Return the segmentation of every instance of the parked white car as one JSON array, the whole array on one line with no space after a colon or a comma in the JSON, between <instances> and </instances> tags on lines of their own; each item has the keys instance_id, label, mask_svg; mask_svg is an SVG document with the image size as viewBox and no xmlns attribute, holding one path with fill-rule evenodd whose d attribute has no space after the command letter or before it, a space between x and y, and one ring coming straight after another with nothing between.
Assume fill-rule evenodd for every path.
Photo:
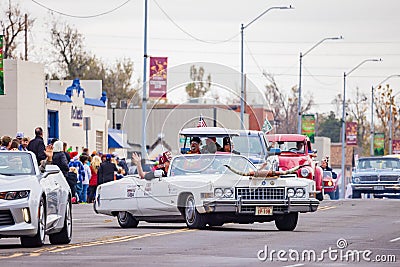
<instances>
[{"instance_id":1,"label":"parked white car","mask_svg":"<svg viewBox=\"0 0 400 267\"><path fill-rule=\"evenodd\" d=\"M0 151L0 238L15 237L20 237L22 246L27 247L38 247L43 245L45 241L45 236L49 234L50 244L65 244L70 243L72 234L71 197L71 192L66 180L58 167L54 165L47 165L44 174L40 173L35 155L31 152L13 151Z\"/></svg>"},{"instance_id":2,"label":"parked white car","mask_svg":"<svg viewBox=\"0 0 400 267\"><path fill-rule=\"evenodd\" d=\"M207 225L212 226L220 226L226 223L249 223L274 221L279 230L293 231L297 224L299 212L313 212L317 210L319 203L315 198L315 182L307 179L300 179L295 176L288 175L284 177L264 178L244 176L236 174L227 169L226 164L242 172L256 171L256 167L244 156L231 154L198 154L196 155L183 155L173 158L166 177L162 177L161 173L155 172L156 178L151 180L140 179L136 176L128 176L120 180L103 184L98 187L94 207L96 213L117 216L119 225L124 228L136 227L140 221L155 222L185 222L189 228L203 228Z\"/></svg>"}]
</instances>

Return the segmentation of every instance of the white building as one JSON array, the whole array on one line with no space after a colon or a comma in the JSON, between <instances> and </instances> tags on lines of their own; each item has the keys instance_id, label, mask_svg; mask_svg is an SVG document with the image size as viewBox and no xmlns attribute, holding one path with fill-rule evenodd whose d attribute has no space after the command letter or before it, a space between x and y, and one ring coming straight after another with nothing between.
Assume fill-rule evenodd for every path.
<instances>
[{"instance_id":1,"label":"white building","mask_svg":"<svg viewBox=\"0 0 400 267\"><path fill-rule=\"evenodd\" d=\"M3 122L0 132L0 135L8 135L15 138L16 132L24 132L25 136L33 138L35 127L42 127L44 131L44 140L50 140L55 137L65 142L75 151L81 152L83 147L88 147L90 151L107 151L108 129L109 122L107 118L107 100L106 95L102 93L102 81L50 81L46 83L44 77L44 68L42 64L16 60L4 60L4 79L5 95L0 95L0 112Z\"/></svg>"}]
</instances>

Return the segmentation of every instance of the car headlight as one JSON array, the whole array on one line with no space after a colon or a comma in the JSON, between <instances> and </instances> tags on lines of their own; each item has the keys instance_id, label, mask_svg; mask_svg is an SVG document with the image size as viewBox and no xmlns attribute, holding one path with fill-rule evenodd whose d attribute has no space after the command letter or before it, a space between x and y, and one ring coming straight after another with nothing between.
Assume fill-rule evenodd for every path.
<instances>
[{"instance_id":1,"label":"car headlight","mask_svg":"<svg viewBox=\"0 0 400 267\"><path fill-rule=\"evenodd\" d=\"M20 191L16 191L0 192L0 199L9 200L14 200L19 199L28 198L30 193L30 190L24 190Z\"/></svg>"},{"instance_id":2,"label":"car headlight","mask_svg":"<svg viewBox=\"0 0 400 267\"><path fill-rule=\"evenodd\" d=\"M294 197L295 193L295 190L293 188L289 188L288 190L287 188L287 196L290 198Z\"/></svg>"},{"instance_id":3,"label":"car headlight","mask_svg":"<svg viewBox=\"0 0 400 267\"><path fill-rule=\"evenodd\" d=\"M355 184L356 183L360 183L360 179L361 178L357 177L355 178L354 179Z\"/></svg>"},{"instance_id":4,"label":"car headlight","mask_svg":"<svg viewBox=\"0 0 400 267\"><path fill-rule=\"evenodd\" d=\"M233 190L230 188L225 188L224 191L224 197L225 197L229 198L232 197L233 193Z\"/></svg>"},{"instance_id":5,"label":"car headlight","mask_svg":"<svg viewBox=\"0 0 400 267\"><path fill-rule=\"evenodd\" d=\"M222 197L224 193L224 191L220 188L216 188L214 191L214 196L218 198Z\"/></svg>"},{"instance_id":6,"label":"car headlight","mask_svg":"<svg viewBox=\"0 0 400 267\"><path fill-rule=\"evenodd\" d=\"M300 173L302 177L307 177L310 173L310 172L308 168L302 168L300 172Z\"/></svg>"},{"instance_id":7,"label":"car headlight","mask_svg":"<svg viewBox=\"0 0 400 267\"><path fill-rule=\"evenodd\" d=\"M302 198L304 196L305 192L306 191L302 188L297 188L296 191L296 197L298 198Z\"/></svg>"},{"instance_id":8,"label":"car headlight","mask_svg":"<svg viewBox=\"0 0 400 267\"><path fill-rule=\"evenodd\" d=\"M219 198L231 198L233 196L233 192L234 193L232 188L216 188L214 191L214 197Z\"/></svg>"}]
</instances>

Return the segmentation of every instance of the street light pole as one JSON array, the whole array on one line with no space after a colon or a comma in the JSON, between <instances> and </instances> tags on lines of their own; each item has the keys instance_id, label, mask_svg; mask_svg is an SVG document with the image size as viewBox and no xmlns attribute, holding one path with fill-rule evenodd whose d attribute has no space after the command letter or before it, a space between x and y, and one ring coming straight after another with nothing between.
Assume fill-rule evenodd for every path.
<instances>
[{"instance_id":1,"label":"street light pole","mask_svg":"<svg viewBox=\"0 0 400 267\"><path fill-rule=\"evenodd\" d=\"M375 86L372 86L371 93L371 128L370 147L370 155L373 156L374 156L374 119L373 121L374 115L374 92L375 88L376 88L391 78L396 77L400 77L400 75L396 74L395 74L387 77Z\"/></svg>"},{"instance_id":2,"label":"street light pole","mask_svg":"<svg viewBox=\"0 0 400 267\"><path fill-rule=\"evenodd\" d=\"M241 25L241 86L240 107L240 111L241 129L244 129L244 101L245 97L244 86L244 78L245 80L244 73L244 30L257 20L263 16L265 14L271 10L276 9L293 9L293 8L290 4L287 8L286 6L280 7L273 7L269 8L263 12L258 16L246 25L242 24Z\"/></svg>"},{"instance_id":3,"label":"street light pole","mask_svg":"<svg viewBox=\"0 0 400 267\"><path fill-rule=\"evenodd\" d=\"M147 82L146 77L147 79L147 24L147 18L148 0L144 0L144 54L143 75L143 84L142 88L143 92L142 105L142 134L141 151L141 155L142 159L146 159L147 158L146 143L146 121L147 99L147 94L146 90Z\"/></svg>"},{"instance_id":4,"label":"street light pole","mask_svg":"<svg viewBox=\"0 0 400 267\"><path fill-rule=\"evenodd\" d=\"M299 74L298 101L298 134L301 134L301 124L302 126L301 117L301 98L302 92L301 94L302 86L301 88L302 76L302 58L305 56L312 50L322 43L327 40L339 40L344 38L341 36L339 37L331 37L325 38L321 40L318 42L303 54L300 51L299 64Z\"/></svg>"},{"instance_id":5,"label":"street light pole","mask_svg":"<svg viewBox=\"0 0 400 267\"><path fill-rule=\"evenodd\" d=\"M382 61L382 59L366 59L360 63L355 67L348 72L344 72L343 96L342 111L342 131L341 135L342 147L342 155L341 170L342 174L341 175L342 179L341 194L340 192L341 198L345 198L345 184L346 180L345 171L345 153L346 145L345 134L346 112L346 77L348 76L354 71L362 65L367 62L371 62Z\"/></svg>"}]
</instances>

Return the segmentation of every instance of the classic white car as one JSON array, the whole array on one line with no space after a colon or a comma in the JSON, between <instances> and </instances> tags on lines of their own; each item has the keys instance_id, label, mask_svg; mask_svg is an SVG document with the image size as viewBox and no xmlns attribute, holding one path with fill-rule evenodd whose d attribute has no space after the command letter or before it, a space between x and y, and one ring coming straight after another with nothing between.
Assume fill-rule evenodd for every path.
<instances>
[{"instance_id":1,"label":"classic white car","mask_svg":"<svg viewBox=\"0 0 400 267\"><path fill-rule=\"evenodd\" d=\"M136 227L139 221L156 222L186 222L188 227L202 229L207 225L212 226L220 226L226 223L249 223L274 221L279 230L291 231L295 229L298 219L298 212L315 212L320 202L315 199L315 182L307 179L300 179L292 176L269 178L263 178L239 175L229 170L225 165L229 165L242 172L256 171L255 167L246 157L232 154L199 154L197 155L183 155L173 158L166 178L155 172L156 178L151 180L140 179L136 176L128 176L123 179L103 184L98 187L94 206L95 212L117 217L119 225L124 228Z\"/></svg>"},{"instance_id":2,"label":"classic white car","mask_svg":"<svg viewBox=\"0 0 400 267\"><path fill-rule=\"evenodd\" d=\"M0 151L0 238L15 237L20 237L22 246L27 247L38 247L43 245L45 240L45 234L49 235L50 244L66 244L71 241L72 231L71 201L71 192L66 180L58 167L54 165L47 165L44 174L40 173L35 155L31 152L13 151Z\"/></svg>"}]
</instances>

